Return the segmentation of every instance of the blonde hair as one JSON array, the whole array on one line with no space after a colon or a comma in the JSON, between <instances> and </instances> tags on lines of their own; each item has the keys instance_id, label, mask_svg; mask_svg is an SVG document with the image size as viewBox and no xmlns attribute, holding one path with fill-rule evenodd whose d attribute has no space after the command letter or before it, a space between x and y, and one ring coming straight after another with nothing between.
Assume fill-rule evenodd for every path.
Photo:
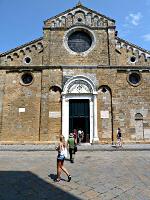
<instances>
[{"instance_id":1,"label":"blonde hair","mask_svg":"<svg viewBox=\"0 0 150 200\"><path fill-rule=\"evenodd\" d=\"M60 143L61 141L64 147L66 146L65 138L62 134L60 137Z\"/></svg>"}]
</instances>

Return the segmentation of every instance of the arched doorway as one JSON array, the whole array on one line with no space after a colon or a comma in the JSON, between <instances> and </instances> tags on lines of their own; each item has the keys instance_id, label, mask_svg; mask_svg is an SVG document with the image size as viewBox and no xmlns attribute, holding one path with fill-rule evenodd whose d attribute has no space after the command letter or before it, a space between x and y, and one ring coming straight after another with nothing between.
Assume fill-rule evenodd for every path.
<instances>
[{"instance_id":1,"label":"arched doorway","mask_svg":"<svg viewBox=\"0 0 150 200\"><path fill-rule=\"evenodd\" d=\"M79 129L79 128L83 129L85 136L83 141L85 142L89 142L91 143L99 141L97 134L97 95L96 88L92 80L84 76L76 76L71 78L65 83L62 94L62 133L65 137L67 139L71 130L71 133L73 129Z\"/></svg>"}]
</instances>

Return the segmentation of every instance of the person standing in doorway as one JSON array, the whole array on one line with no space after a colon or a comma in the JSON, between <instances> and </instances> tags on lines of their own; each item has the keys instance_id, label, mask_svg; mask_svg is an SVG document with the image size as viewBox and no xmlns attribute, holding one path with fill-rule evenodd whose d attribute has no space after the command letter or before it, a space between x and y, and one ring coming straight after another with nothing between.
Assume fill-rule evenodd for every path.
<instances>
[{"instance_id":1,"label":"person standing in doorway","mask_svg":"<svg viewBox=\"0 0 150 200\"><path fill-rule=\"evenodd\" d=\"M69 148L70 160L71 163L74 163L75 154L75 150L73 149L75 149L76 141L74 137L74 134L72 133L69 134L68 144Z\"/></svg>"},{"instance_id":2,"label":"person standing in doorway","mask_svg":"<svg viewBox=\"0 0 150 200\"><path fill-rule=\"evenodd\" d=\"M57 163L57 178L53 181L58 182L59 182L61 178L60 176L62 171L68 176L68 182L72 181L71 180L71 176L67 170L64 166L65 154L65 148L67 148L67 147L64 136L61 135L60 137L60 141L56 148L57 152L58 150Z\"/></svg>"},{"instance_id":3,"label":"person standing in doorway","mask_svg":"<svg viewBox=\"0 0 150 200\"><path fill-rule=\"evenodd\" d=\"M73 130L73 134L75 141L76 145L77 143L78 133L77 129L75 129Z\"/></svg>"},{"instance_id":4,"label":"person standing in doorway","mask_svg":"<svg viewBox=\"0 0 150 200\"><path fill-rule=\"evenodd\" d=\"M79 129L78 131L78 135L79 145L80 145L83 139L84 135L84 134L83 130Z\"/></svg>"},{"instance_id":5,"label":"person standing in doorway","mask_svg":"<svg viewBox=\"0 0 150 200\"><path fill-rule=\"evenodd\" d=\"M117 147L122 147L122 136L121 129L119 127L117 130Z\"/></svg>"}]
</instances>

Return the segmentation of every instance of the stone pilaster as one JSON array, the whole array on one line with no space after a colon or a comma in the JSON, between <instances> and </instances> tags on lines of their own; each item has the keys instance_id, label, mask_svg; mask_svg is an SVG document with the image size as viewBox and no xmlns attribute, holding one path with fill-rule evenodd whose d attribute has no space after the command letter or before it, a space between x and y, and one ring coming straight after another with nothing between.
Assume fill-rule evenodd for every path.
<instances>
[{"instance_id":1,"label":"stone pilaster","mask_svg":"<svg viewBox=\"0 0 150 200\"><path fill-rule=\"evenodd\" d=\"M40 111L41 109L40 125L40 138L39 136L40 141L45 141L49 140L48 127L49 111L48 105L49 97L49 74L48 70L43 70L42 74L41 85L41 107Z\"/></svg>"}]
</instances>

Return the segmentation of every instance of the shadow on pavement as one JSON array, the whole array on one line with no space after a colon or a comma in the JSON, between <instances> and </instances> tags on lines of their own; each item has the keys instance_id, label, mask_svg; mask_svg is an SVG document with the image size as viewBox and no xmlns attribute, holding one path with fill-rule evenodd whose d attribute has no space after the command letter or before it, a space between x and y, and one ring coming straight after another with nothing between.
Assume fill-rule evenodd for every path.
<instances>
[{"instance_id":1,"label":"shadow on pavement","mask_svg":"<svg viewBox=\"0 0 150 200\"><path fill-rule=\"evenodd\" d=\"M52 174L48 175L53 181L57 178L57 175L55 174Z\"/></svg>"},{"instance_id":2,"label":"shadow on pavement","mask_svg":"<svg viewBox=\"0 0 150 200\"><path fill-rule=\"evenodd\" d=\"M57 177L57 175L55 174L51 174L47 176L49 177L54 181ZM68 181L62 178L59 180L64 181Z\"/></svg>"},{"instance_id":3,"label":"shadow on pavement","mask_svg":"<svg viewBox=\"0 0 150 200\"><path fill-rule=\"evenodd\" d=\"M49 183L45 181L36 175L28 171L0 171L0 200L60 200L58 199L65 200L78 200L80 199L59 188L54 184ZM56 175L52 175L54 179L54 177Z\"/></svg>"}]
</instances>

